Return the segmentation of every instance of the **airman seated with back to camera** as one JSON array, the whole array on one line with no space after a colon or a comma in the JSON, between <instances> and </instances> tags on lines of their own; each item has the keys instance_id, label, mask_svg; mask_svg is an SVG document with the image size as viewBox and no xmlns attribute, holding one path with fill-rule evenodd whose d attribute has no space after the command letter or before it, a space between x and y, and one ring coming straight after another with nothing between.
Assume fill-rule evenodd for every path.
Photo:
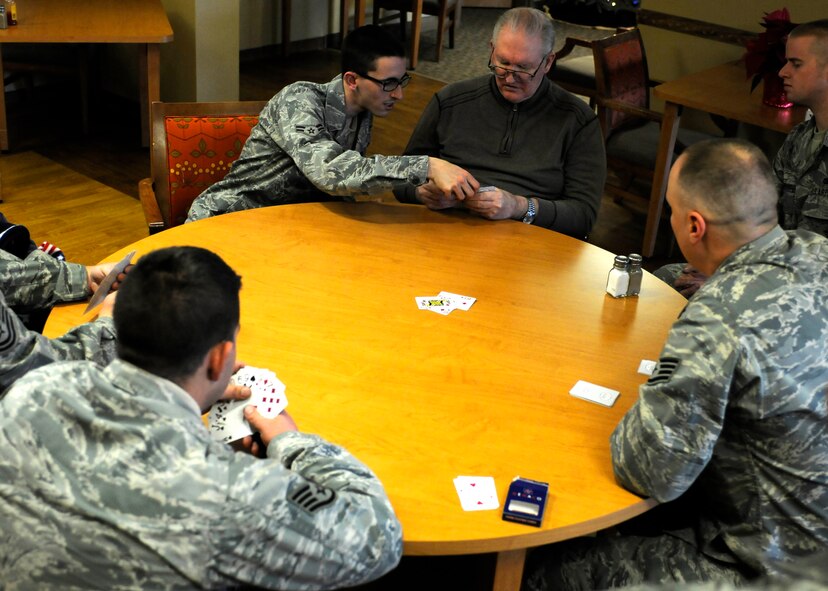
<instances>
[{"instance_id":1,"label":"airman seated with back to camera","mask_svg":"<svg viewBox=\"0 0 828 591\"><path fill-rule=\"evenodd\" d=\"M828 237L828 47L828 18L799 25L790 33L786 46L786 63L779 73L789 100L810 109L813 116L792 129L775 158L773 167L780 195L778 208L780 224L784 229L805 229ZM691 297L708 278L690 265L675 264L666 266L656 271L655 275L676 288L686 297Z\"/></svg>"},{"instance_id":2,"label":"airman seated with back to camera","mask_svg":"<svg viewBox=\"0 0 828 591\"><path fill-rule=\"evenodd\" d=\"M603 138L598 119L585 102L559 87L547 77L555 58L553 51L555 33L551 20L541 11L531 8L514 8L503 13L494 26L490 44L489 68L492 74L451 84L437 92L425 109L405 149L406 154L440 157L466 169L483 185L492 189L464 196L442 190L432 182L421 185L411 183L394 191L398 201L422 204L432 209L463 207L476 214L491 220L514 219L584 239L589 234L597 218L606 175L606 161Z\"/></svg>"},{"instance_id":3,"label":"airman seated with back to camera","mask_svg":"<svg viewBox=\"0 0 828 591\"><path fill-rule=\"evenodd\" d=\"M249 405L244 416L260 434L263 450L249 438L243 442L249 454L212 439L200 416L222 395L236 366L240 278L215 254L196 247L174 247L143 255L125 279L115 302L114 321L118 336L118 358L105 368L83 361L52 363L19 379L0 401L0 578L8 588L157 589L252 587L296 590L349 587L377 578L398 564L402 549L401 527L377 476L345 450L314 435L301 433L287 412L267 420Z\"/></svg>"},{"instance_id":4,"label":"airman seated with back to camera","mask_svg":"<svg viewBox=\"0 0 828 591\"><path fill-rule=\"evenodd\" d=\"M610 442L615 477L623 487L664 504L622 526L620 535L603 535L542 548L530 555L525 586L526 590L603 589L646 583L660 584L709 580L738 585L759 576L774 576L780 563L800 562L828 547L828 298L828 238L805 230L784 231L778 224L776 183L769 161L755 145L734 139L699 142L686 149L674 164L668 179L667 200L671 207L671 224L681 251L691 265L710 276L705 286L690 300L669 333L654 373L640 389L637 400L613 432Z\"/></svg>"},{"instance_id":5,"label":"airman seated with back to camera","mask_svg":"<svg viewBox=\"0 0 828 591\"><path fill-rule=\"evenodd\" d=\"M474 194L479 185L472 175L461 168L439 158L422 156L364 156L371 139L373 116L386 117L403 97L403 89L412 78L406 73L405 48L389 33L377 25L365 25L347 35L342 51L341 74L326 84L299 82L289 85L273 97L264 108L241 153L226 177L206 189L192 204L187 222L225 213L271 205L338 200L361 194L379 193L409 182L418 185L430 181L438 190L461 199Z\"/></svg>"}]
</instances>

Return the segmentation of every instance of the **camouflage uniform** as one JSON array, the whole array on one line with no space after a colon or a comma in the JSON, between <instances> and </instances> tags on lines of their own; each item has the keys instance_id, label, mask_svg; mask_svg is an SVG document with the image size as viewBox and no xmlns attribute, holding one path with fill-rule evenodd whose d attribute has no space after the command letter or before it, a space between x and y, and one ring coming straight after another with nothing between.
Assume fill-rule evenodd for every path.
<instances>
[{"instance_id":1,"label":"camouflage uniform","mask_svg":"<svg viewBox=\"0 0 828 591\"><path fill-rule=\"evenodd\" d=\"M0 249L0 290L6 295L6 304L17 309L30 309L47 308L57 303L84 299L91 294L88 284L86 268L82 265L58 260L40 250L34 250L23 260Z\"/></svg>"},{"instance_id":2,"label":"camouflage uniform","mask_svg":"<svg viewBox=\"0 0 828 591\"><path fill-rule=\"evenodd\" d=\"M17 379L34 369L56 361L85 359L104 365L114 359L116 346L114 325L111 317L104 318L76 327L60 338L49 339L38 333L28 330L14 313L9 308L0 292L0 396Z\"/></svg>"},{"instance_id":3,"label":"camouflage uniform","mask_svg":"<svg viewBox=\"0 0 828 591\"><path fill-rule=\"evenodd\" d=\"M774 161L774 170L780 195L779 208L779 223L785 230L803 229L812 231L828 237L828 133L824 136L821 149L814 151L814 144L811 140L816 129L814 117L796 126L789 134ZM654 272L655 277L673 286L687 263L676 263L662 266Z\"/></svg>"},{"instance_id":4,"label":"camouflage uniform","mask_svg":"<svg viewBox=\"0 0 828 591\"><path fill-rule=\"evenodd\" d=\"M693 297L670 332L654 375L640 388L640 397L612 434L611 447L616 477L625 488L660 501L693 502L694 512L685 514L686 529L666 531L662 524L657 536L608 537L549 547L532 560L541 562L545 551L559 564L539 564L531 575L530 589L584 588L595 589L646 582L691 581L723 578L736 583L746 576L774 573L773 561L790 561L828 548L828 274L828 239L806 231L785 232L779 227L731 254Z\"/></svg>"},{"instance_id":5,"label":"camouflage uniform","mask_svg":"<svg viewBox=\"0 0 828 591\"><path fill-rule=\"evenodd\" d=\"M668 586L656 585L643 585L625 588L629 591L704 591L733 591L737 589L743 589L751 591L828 591L828 550L812 554L804 559L789 563L782 563L777 565L781 572L774 576L762 577L745 585L736 585L721 581L680 585L672 584Z\"/></svg>"},{"instance_id":6,"label":"camouflage uniform","mask_svg":"<svg viewBox=\"0 0 828 591\"><path fill-rule=\"evenodd\" d=\"M815 118L812 117L795 127L788 135L774 162L774 171L779 183L780 199L779 206L780 224L786 229L800 228L828 236L828 134L823 134L821 147L814 152L814 139L816 131Z\"/></svg>"},{"instance_id":7,"label":"camouflage uniform","mask_svg":"<svg viewBox=\"0 0 828 591\"><path fill-rule=\"evenodd\" d=\"M271 205L333 200L332 196L341 196L388 191L395 186L409 182L419 185L427 181L428 161L427 156L362 156L370 142L373 115L366 111L353 118L346 118L344 89L341 75L326 84L299 82L290 85L274 96L264 108L239 157L226 177L208 188L192 203L187 222L225 213Z\"/></svg>"},{"instance_id":8,"label":"camouflage uniform","mask_svg":"<svg viewBox=\"0 0 828 591\"><path fill-rule=\"evenodd\" d=\"M0 403L0 579L7 589L155 589L224 588L245 585L286 590L329 589L350 586L378 577L396 565L402 552L401 527L377 477L346 451L315 436L291 431L273 439L267 449L267 459L259 459L212 440L193 398L176 385L117 359L104 370L86 361L55 364L31 373L16 383Z\"/></svg>"}]
</instances>

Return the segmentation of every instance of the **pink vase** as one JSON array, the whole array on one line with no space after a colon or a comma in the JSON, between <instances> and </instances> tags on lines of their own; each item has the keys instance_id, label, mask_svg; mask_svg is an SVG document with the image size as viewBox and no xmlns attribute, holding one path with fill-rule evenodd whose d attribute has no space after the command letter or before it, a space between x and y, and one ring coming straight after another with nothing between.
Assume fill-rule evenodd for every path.
<instances>
[{"instance_id":1,"label":"pink vase","mask_svg":"<svg viewBox=\"0 0 828 591\"><path fill-rule=\"evenodd\" d=\"M784 81L775 73L768 73L763 76L763 83L764 85L762 102L767 105L779 108L789 108L793 106L792 102L788 100L784 88Z\"/></svg>"}]
</instances>

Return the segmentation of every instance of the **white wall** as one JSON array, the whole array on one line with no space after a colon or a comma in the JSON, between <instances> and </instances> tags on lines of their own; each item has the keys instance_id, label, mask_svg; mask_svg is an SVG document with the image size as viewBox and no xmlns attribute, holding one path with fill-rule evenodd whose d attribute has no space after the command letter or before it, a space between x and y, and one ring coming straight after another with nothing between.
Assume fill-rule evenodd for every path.
<instances>
[{"instance_id":1,"label":"white wall","mask_svg":"<svg viewBox=\"0 0 828 591\"><path fill-rule=\"evenodd\" d=\"M281 43L281 22L282 0L242 0L240 7L240 50L269 46ZM339 31L339 20L340 2L336 0L292 0L291 41L320 38Z\"/></svg>"},{"instance_id":2,"label":"white wall","mask_svg":"<svg viewBox=\"0 0 828 591\"><path fill-rule=\"evenodd\" d=\"M239 44L239 0L162 0L174 33L174 42L161 46L161 98L165 101L223 101L238 100L239 73L238 66Z\"/></svg>"}]
</instances>

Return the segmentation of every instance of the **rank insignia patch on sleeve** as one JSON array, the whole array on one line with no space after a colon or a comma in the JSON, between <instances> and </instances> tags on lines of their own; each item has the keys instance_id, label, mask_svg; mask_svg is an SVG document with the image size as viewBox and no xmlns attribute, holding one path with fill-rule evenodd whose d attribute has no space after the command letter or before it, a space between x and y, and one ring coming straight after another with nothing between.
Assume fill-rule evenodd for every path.
<instances>
[{"instance_id":1,"label":"rank insignia patch on sleeve","mask_svg":"<svg viewBox=\"0 0 828 591\"><path fill-rule=\"evenodd\" d=\"M310 137L316 136L321 132L323 128L323 124L316 124L312 125L296 125L295 128L296 131L304 134Z\"/></svg>"},{"instance_id":2,"label":"rank insignia patch on sleeve","mask_svg":"<svg viewBox=\"0 0 828 591\"><path fill-rule=\"evenodd\" d=\"M2 308L0 311L0 352L6 352L14 346L17 340L17 333L13 319L11 317L11 313L7 308Z\"/></svg>"},{"instance_id":3,"label":"rank insignia patch on sleeve","mask_svg":"<svg viewBox=\"0 0 828 591\"><path fill-rule=\"evenodd\" d=\"M667 382L679 367L680 361L678 358L660 358L655 369L646 383L650 384L655 384Z\"/></svg>"},{"instance_id":4,"label":"rank insignia patch on sleeve","mask_svg":"<svg viewBox=\"0 0 828 591\"><path fill-rule=\"evenodd\" d=\"M293 490L290 490L288 494L288 501L309 513L313 513L322 508L334 502L336 495L334 491L328 488L311 483L305 482Z\"/></svg>"}]
</instances>

